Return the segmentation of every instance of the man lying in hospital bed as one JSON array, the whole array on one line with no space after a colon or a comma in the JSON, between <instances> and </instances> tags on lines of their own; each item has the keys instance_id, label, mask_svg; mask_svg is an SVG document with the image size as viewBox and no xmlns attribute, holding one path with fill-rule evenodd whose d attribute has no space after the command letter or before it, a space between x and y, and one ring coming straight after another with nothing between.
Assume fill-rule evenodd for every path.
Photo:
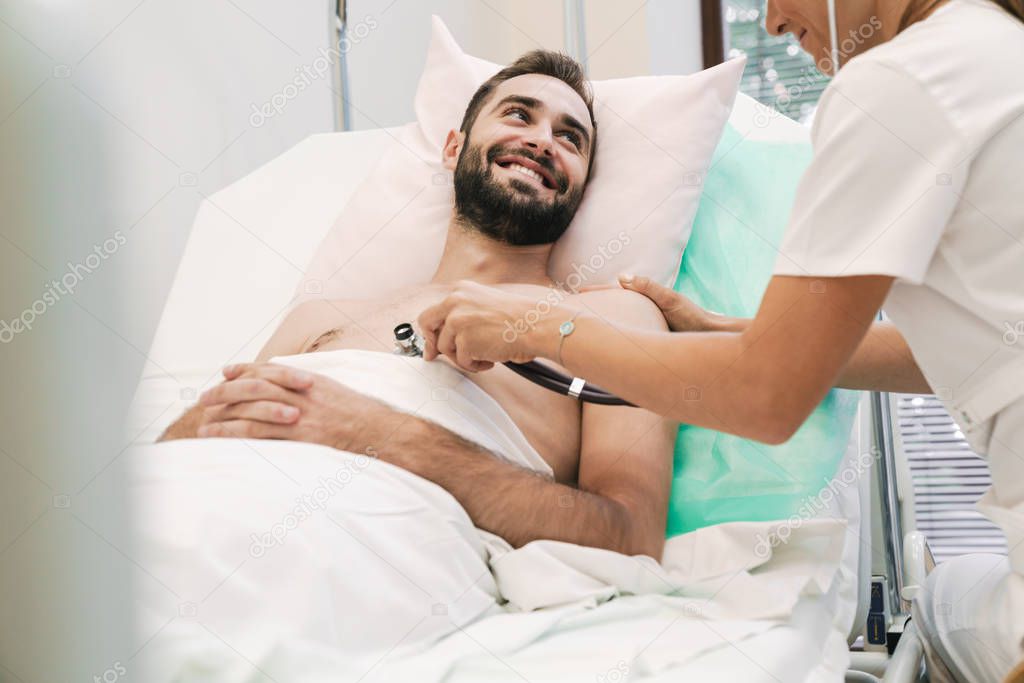
<instances>
[{"instance_id":1,"label":"man lying in hospital bed","mask_svg":"<svg viewBox=\"0 0 1024 683\"><path fill-rule=\"evenodd\" d=\"M439 484L459 501L477 527L495 533L517 547L536 539L551 539L660 558L664 538L674 433L672 423L641 409L584 404L529 383L504 367L463 379L454 369L427 368L422 363L392 355L392 329L445 297L459 279L497 285L536 298L540 310L550 302L565 300L627 325L666 329L661 313L647 298L623 289L578 294L557 289L547 272L551 247L568 226L584 194L597 139L590 97L581 67L566 56L540 51L528 54L484 84L468 108L460 131L451 131L444 147L444 164L454 172L455 202L442 259L430 283L389 292L377 300L312 300L294 307L253 363L232 369L226 382L205 393L199 403L166 431L162 439L202 436L271 438L315 442L353 453L373 452L378 458ZM465 394L477 403L494 403L489 420L467 433L449 429L417 415L421 406L386 395L380 402L346 386L354 365L384 382L383 376L396 372L432 388ZM515 447L490 450L480 445L504 437ZM500 431L484 442L476 432ZM297 375L294 367L314 371Z\"/></svg>"},{"instance_id":2,"label":"man lying in hospital bed","mask_svg":"<svg viewBox=\"0 0 1024 683\"><path fill-rule=\"evenodd\" d=\"M497 284L536 296L540 313L551 296L567 298L623 325L665 327L650 301L622 290L570 294L553 287L545 271L552 244L569 223L584 191L598 137L577 64L545 53L526 61L558 66L558 74L529 73L497 81L469 105L462 130L448 135L443 162L454 174L456 194L444 252L432 282L364 300L313 300L295 307L253 363L236 366L153 445L142 446L125 456L137 551L140 628L155 635L143 646L151 667L144 680L362 680L591 680L627 666L632 681L680 670L705 681L709 672L742 671L747 679L802 680L808 670L839 671L846 651L843 636L830 631L845 524L835 520L806 520L792 528L777 522L724 524L664 540L673 426L639 409L585 405L541 389L503 368L466 378L451 365L391 354L393 328L443 296L457 279ZM811 658L792 645L791 617L817 652ZM758 659L729 656L755 636L763 636ZM782 537L788 542L759 553L758 539Z\"/></svg>"}]
</instances>

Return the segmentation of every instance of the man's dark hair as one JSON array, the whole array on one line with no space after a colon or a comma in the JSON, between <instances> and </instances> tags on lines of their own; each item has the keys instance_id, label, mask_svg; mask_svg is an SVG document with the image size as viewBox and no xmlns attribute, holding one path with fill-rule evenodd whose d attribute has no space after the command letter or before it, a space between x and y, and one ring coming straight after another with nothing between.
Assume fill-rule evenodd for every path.
<instances>
[{"instance_id":1,"label":"man's dark hair","mask_svg":"<svg viewBox=\"0 0 1024 683\"><path fill-rule=\"evenodd\" d=\"M581 65L575 60L565 54L544 50L534 50L523 55L483 83L474 94L467 107L459 130L468 135L479 114L490 95L500 83L522 75L537 74L551 77L563 81L579 95L586 105L596 137L596 124L593 111L593 95L588 81ZM594 157L592 144L591 161Z\"/></svg>"}]
</instances>

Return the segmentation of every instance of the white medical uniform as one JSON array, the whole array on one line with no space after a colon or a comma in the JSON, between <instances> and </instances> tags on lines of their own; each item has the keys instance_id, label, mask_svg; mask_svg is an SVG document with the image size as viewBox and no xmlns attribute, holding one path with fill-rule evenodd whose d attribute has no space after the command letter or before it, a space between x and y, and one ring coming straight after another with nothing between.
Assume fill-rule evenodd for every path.
<instances>
[{"instance_id":1,"label":"white medical uniform","mask_svg":"<svg viewBox=\"0 0 1024 683\"><path fill-rule=\"evenodd\" d=\"M924 597L915 607L919 629L926 633L928 654L941 656L953 676L966 681L997 681L1021 658L1024 633L1024 24L987 0L952 0L928 18L845 64L823 95L813 128L814 159L801 183L775 272L779 275L830 277L881 274L897 278L883 309L904 334L920 367L975 449L988 456L994 484L977 506L1006 532L1010 549L1009 559L975 554L942 564L931 576Z\"/></svg>"}]
</instances>

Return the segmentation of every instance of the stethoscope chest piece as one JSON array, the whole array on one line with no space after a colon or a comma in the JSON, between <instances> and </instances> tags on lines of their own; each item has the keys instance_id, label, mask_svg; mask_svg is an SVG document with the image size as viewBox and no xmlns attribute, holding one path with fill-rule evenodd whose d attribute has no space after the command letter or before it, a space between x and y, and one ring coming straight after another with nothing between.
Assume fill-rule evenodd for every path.
<instances>
[{"instance_id":1,"label":"stethoscope chest piece","mask_svg":"<svg viewBox=\"0 0 1024 683\"><path fill-rule=\"evenodd\" d=\"M399 355L412 356L423 356L423 341L415 332L413 326L409 323L403 323L398 325L394 329L394 353Z\"/></svg>"}]
</instances>

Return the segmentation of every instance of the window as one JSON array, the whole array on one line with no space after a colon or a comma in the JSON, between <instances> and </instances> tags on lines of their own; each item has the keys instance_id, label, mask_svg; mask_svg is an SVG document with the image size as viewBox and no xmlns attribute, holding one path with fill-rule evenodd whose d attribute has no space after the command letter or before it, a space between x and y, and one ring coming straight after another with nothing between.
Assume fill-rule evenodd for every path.
<instances>
[{"instance_id":1,"label":"window","mask_svg":"<svg viewBox=\"0 0 1024 683\"><path fill-rule=\"evenodd\" d=\"M812 58L801 50L799 44L792 36L774 37L764 29L764 0L704 0L705 66L719 63L723 58L748 57L740 87L740 91L798 121L807 123L812 116L822 92L828 83L828 79L816 70Z\"/></svg>"},{"instance_id":2,"label":"window","mask_svg":"<svg viewBox=\"0 0 1024 683\"><path fill-rule=\"evenodd\" d=\"M917 529L925 534L937 562L970 552L1007 553L1007 542L1001 530L974 508L974 503L992 483L987 462L971 450L961 430L938 400L932 396L897 395L896 423L895 430L909 465L913 486Z\"/></svg>"}]
</instances>

